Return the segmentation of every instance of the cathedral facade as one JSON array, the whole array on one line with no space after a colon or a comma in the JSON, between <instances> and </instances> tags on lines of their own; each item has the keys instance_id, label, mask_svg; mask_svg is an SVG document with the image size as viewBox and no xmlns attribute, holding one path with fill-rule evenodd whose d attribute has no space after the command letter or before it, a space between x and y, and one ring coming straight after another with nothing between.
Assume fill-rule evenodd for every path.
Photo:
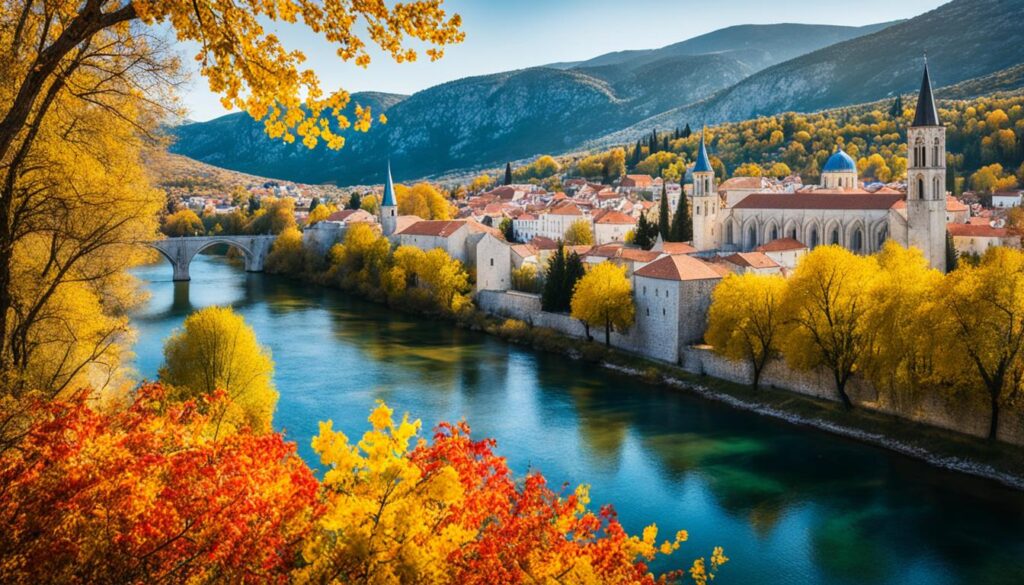
<instances>
[{"instance_id":1,"label":"cathedral facade","mask_svg":"<svg viewBox=\"0 0 1024 585\"><path fill-rule=\"evenodd\" d=\"M710 164L703 135L693 171L692 214L694 232L693 246L701 251L747 251L781 238L793 238L813 249L820 245L837 244L862 255L877 252L888 238L920 249L933 267L945 271L947 208L945 127L940 123L926 63L914 119L908 130L908 161L906 192L885 187L872 191L865 190L860 184L855 161L840 148L828 160L822 170L820 184L785 193L775 192L753 193L727 207L716 190L714 172Z\"/></svg>"}]
</instances>

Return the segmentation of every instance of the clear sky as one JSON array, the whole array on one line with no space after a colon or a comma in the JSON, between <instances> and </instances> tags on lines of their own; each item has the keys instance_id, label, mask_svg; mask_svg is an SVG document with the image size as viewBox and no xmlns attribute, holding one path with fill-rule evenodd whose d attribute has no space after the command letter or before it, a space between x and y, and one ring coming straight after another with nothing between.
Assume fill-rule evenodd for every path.
<instances>
[{"instance_id":1,"label":"clear sky","mask_svg":"<svg viewBox=\"0 0 1024 585\"><path fill-rule=\"evenodd\" d=\"M449 47L443 60L432 63L424 56L416 63L399 65L378 54L367 70L341 62L327 43L319 41L308 29L298 25L277 30L288 48L302 49L308 58L308 63L320 76L326 90L342 87L351 92L371 90L407 94L454 79L563 61L581 60L617 50L660 47L732 25L790 22L857 26L912 17L940 6L946 0L704 0L444 0L447 11L462 14L467 39L460 45ZM194 75L183 99L192 120L208 120L226 113L200 76ZM183 55L191 58L195 49L183 47Z\"/></svg>"}]
</instances>

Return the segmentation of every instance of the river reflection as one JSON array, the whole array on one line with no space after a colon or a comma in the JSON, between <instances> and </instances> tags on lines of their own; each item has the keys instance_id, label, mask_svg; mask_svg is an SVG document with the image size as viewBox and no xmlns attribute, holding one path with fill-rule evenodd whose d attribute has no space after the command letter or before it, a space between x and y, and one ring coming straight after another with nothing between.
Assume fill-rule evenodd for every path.
<instances>
[{"instance_id":1,"label":"river reflection","mask_svg":"<svg viewBox=\"0 0 1024 585\"><path fill-rule=\"evenodd\" d=\"M730 409L673 390L653 387L587 364L538 353L442 323L413 319L326 289L243 272L216 258L202 257L192 262L192 283L171 284L169 265L140 268L153 297L134 319L139 332L137 367L142 376L153 377L161 362L161 341L194 309L214 304L233 304L273 351L281 399L274 419L312 465L318 464L308 444L320 420L332 419L336 427L355 437L367 429L366 417L378 398L421 419L427 428L442 420L467 419L478 436L492 436L516 473L539 468L554 485L591 483L594 503L614 502L626 527L634 532L655 521L666 534L688 528L692 541L678 553L678 563L685 563L720 543L732 559L716 583L798 583L1024 583L1024 495L982 481L950 474L881 450Z\"/></svg>"}]
</instances>

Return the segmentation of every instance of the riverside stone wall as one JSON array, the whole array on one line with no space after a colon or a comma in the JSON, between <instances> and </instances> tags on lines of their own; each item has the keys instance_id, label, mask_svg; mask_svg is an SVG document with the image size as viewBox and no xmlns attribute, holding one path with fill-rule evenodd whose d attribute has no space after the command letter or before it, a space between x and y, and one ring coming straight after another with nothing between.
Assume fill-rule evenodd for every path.
<instances>
[{"instance_id":1,"label":"riverside stone wall","mask_svg":"<svg viewBox=\"0 0 1024 585\"><path fill-rule=\"evenodd\" d=\"M953 405L940 393L928 393L905 404L889 404L873 385L864 379L855 377L847 383L847 391L852 401L859 407L900 417L917 422L980 437L987 436L989 421L987 406L983 400L965 409L962 402ZM586 337L583 324L567 315L542 312L540 295L509 291L480 291L477 296L477 304L483 310L494 315L521 320L533 326L549 328L576 338ZM827 400L839 401L831 375L827 370L801 371L790 369L783 360L772 360L762 373L761 386L766 389L774 388ZM747 362L730 360L717 354L707 345L684 347L681 351L681 365L686 371L699 375L705 375L739 384L749 385L753 377ZM659 353L644 345L641 333L634 327L626 334L612 333L611 344L617 348L658 360ZM1018 411L1003 411L999 440L1016 445L1024 445L1024 419ZM592 330L591 334L597 342L603 341L603 331Z\"/></svg>"}]
</instances>

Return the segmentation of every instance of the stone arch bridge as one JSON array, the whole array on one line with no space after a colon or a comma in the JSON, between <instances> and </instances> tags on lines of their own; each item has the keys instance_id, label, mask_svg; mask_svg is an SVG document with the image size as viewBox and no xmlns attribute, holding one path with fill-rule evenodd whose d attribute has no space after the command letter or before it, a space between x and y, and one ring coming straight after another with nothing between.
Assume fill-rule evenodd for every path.
<instances>
[{"instance_id":1,"label":"stone arch bridge","mask_svg":"<svg viewBox=\"0 0 1024 585\"><path fill-rule=\"evenodd\" d=\"M195 255L214 245L223 244L234 248L241 252L244 258L244 267L247 272L263 272L264 262L277 236L271 235L262 236L215 236L175 237L149 242L149 246L159 251L173 266L173 281L190 281L189 266Z\"/></svg>"}]
</instances>

